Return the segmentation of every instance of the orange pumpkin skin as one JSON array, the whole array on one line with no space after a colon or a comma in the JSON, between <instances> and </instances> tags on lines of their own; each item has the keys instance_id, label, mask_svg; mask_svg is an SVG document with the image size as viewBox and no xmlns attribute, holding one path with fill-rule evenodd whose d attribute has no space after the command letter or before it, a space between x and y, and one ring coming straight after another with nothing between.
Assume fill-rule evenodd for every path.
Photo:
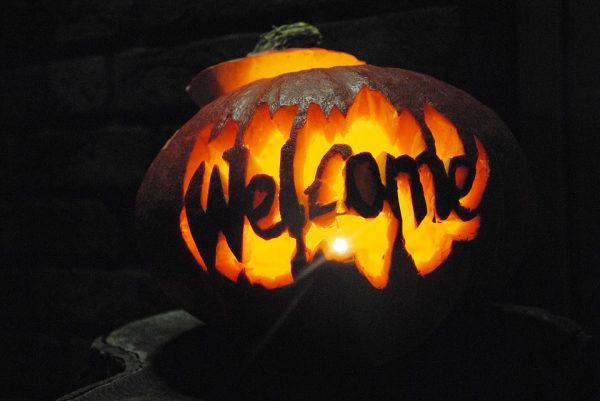
<instances>
[{"instance_id":1,"label":"orange pumpkin skin","mask_svg":"<svg viewBox=\"0 0 600 401\"><path fill-rule=\"evenodd\" d=\"M240 88L207 104L168 141L149 169L137 197L136 216L140 249L146 262L167 293L182 306L209 324L238 327L240 336L261 336L280 319L301 338L378 364L407 352L434 330L463 295L476 299L503 286L521 256L532 217L531 187L526 163L517 143L503 122L490 110L464 92L434 78L405 70L364 65L300 71L260 80ZM402 160L395 154L398 171L379 167L380 181L376 179L368 153L360 157L354 143L338 143L339 135L328 145L348 145L351 153L343 156L339 146L332 154L340 158L345 195L337 197L336 208L342 207L352 219L368 222L384 214L396 225L388 230L385 273L369 273L358 257L332 258L331 241L309 246L308 238L323 227L340 226L343 213L334 213L307 182L299 184L302 157L299 142L308 143L312 135L329 135L316 129L318 120L330 128L376 98L399 116L412 116L420 130L424 148ZM477 227L468 237L452 237L450 249L438 264L417 263L402 228L409 221L397 188L403 176L410 183L409 170L416 174L409 193L423 191L420 214L417 196L411 206L418 224L434 217L433 231L454 211L462 222L477 219ZM273 122L281 111L282 146L273 150L279 158L279 170L264 174L252 166L245 136L267 110ZM276 279L264 278L243 261L248 233L266 244L285 235L296 245L288 258L276 256L287 273ZM431 115L440 115L454 127L463 147L466 173L459 176L460 163L444 167L439 137L432 132ZM228 161L214 162L212 172L204 148L229 129L231 138L220 147ZM476 164L485 154L485 183L478 200L464 206L462 202L477 179ZM428 199L423 167L433 174L435 199ZM223 257L235 257L231 270L223 268ZM214 173L214 164L223 167L226 162L229 174ZM261 202L279 211L269 218ZM361 97L369 97L362 106L355 106ZM257 194L273 197L268 203ZM230 193L220 196L219 187ZM260 225L260 218L269 220L266 225ZM198 145L203 134L205 143Z\"/></svg>"}]
</instances>

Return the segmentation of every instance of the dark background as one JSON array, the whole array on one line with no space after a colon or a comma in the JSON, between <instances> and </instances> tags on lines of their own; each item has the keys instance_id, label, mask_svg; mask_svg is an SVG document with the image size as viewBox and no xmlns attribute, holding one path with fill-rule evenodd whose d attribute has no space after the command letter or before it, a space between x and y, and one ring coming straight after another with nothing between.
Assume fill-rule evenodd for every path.
<instances>
[{"instance_id":1,"label":"dark background","mask_svg":"<svg viewBox=\"0 0 600 401\"><path fill-rule=\"evenodd\" d=\"M429 74L466 90L498 113L516 135L530 162L538 197L538 217L527 259L502 296L503 301L539 306L576 320L587 332L600 337L600 193L595 187L599 184L600 106L600 3L592 0L472 1L402 1L268 0L247 2L195 0L160 1L9 0L2 3L0 75L1 104L0 171L0 400L53 399L85 384L89 344L95 338L131 320L173 308L144 269L134 243L133 214L135 194L147 168L165 140L197 110L183 89L197 71L218 62L246 55L261 33L276 25L302 20L316 24L325 36L324 47L347 51L372 64L408 68Z\"/></svg>"}]
</instances>

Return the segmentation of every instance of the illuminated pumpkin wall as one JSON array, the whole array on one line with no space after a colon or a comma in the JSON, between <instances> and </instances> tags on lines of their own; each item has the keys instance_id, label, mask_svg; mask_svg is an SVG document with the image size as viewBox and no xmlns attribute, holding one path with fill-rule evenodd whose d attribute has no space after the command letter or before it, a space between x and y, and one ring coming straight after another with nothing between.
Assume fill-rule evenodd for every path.
<instances>
[{"instance_id":1,"label":"illuminated pumpkin wall","mask_svg":"<svg viewBox=\"0 0 600 401\"><path fill-rule=\"evenodd\" d=\"M376 362L402 353L421 340L443 319L466 287L475 294L499 284L520 256L514 240L526 230L531 212L526 166L513 137L496 115L463 92L430 77L403 70L365 65L349 55L316 48L268 53L218 65L200 73L188 90L202 104L216 96L171 138L152 165L138 195L137 215L142 251L169 294L199 316L210 321L235 320L268 327L283 313L311 337L329 333L327 342Z\"/></svg>"}]
</instances>

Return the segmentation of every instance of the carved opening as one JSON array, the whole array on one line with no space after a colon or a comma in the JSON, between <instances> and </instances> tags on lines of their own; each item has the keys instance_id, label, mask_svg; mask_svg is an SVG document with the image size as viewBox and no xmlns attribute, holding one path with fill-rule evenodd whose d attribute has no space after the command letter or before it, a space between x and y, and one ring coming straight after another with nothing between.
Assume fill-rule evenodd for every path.
<instances>
[{"instance_id":1,"label":"carved opening","mask_svg":"<svg viewBox=\"0 0 600 401\"><path fill-rule=\"evenodd\" d=\"M292 264L308 265L321 255L327 259L352 263L375 288L385 288L393 262L393 244L401 244L420 274L425 275L439 267L450 255L454 241L470 241L476 237L481 221L477 212L489 175L489 164L484 147L477 138L473 137L474 146L466 147L455 126L429 103L423 107L423 127L408 110L397 111L380 92L362 87L345 115L335 108L328 116L315 104L308 108L305 124L295 132L292 126L297 109L292 106L281 107L271 117L267 105L260 105L242 133L235 122L229 122L214 138L210 137L211 125L201 128L188 162L183 185L184 201L180 223L182 235L191 253L205 271L222 275L235 282L242 273L249 282L272 289L294 282ZM423 133L430 131L434 144L428 146Z\"/></svg>"}]
</instances>

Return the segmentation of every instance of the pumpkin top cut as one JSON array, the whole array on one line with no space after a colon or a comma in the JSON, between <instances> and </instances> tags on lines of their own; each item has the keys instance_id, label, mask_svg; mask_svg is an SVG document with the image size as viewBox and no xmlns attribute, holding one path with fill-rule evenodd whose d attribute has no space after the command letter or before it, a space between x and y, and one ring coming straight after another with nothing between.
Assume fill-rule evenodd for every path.
<instances>
[{"instance_id":1,"label":"pumpkin top cut","mask_svg":"<svg viewBox=\"0 0 600 401\"><path fill-rule=\"evenodd\" d=\"M289 49L263 52L238 59L226 61L207 68L199 73L186 88L188 92L200 107L219 97L257 80L271 78L287 73L295 72L317 68L329 68L337 66L350 66L366 64L348 53L317 48L302 48L300 49Z\"/></svg>"}]
</instances>

